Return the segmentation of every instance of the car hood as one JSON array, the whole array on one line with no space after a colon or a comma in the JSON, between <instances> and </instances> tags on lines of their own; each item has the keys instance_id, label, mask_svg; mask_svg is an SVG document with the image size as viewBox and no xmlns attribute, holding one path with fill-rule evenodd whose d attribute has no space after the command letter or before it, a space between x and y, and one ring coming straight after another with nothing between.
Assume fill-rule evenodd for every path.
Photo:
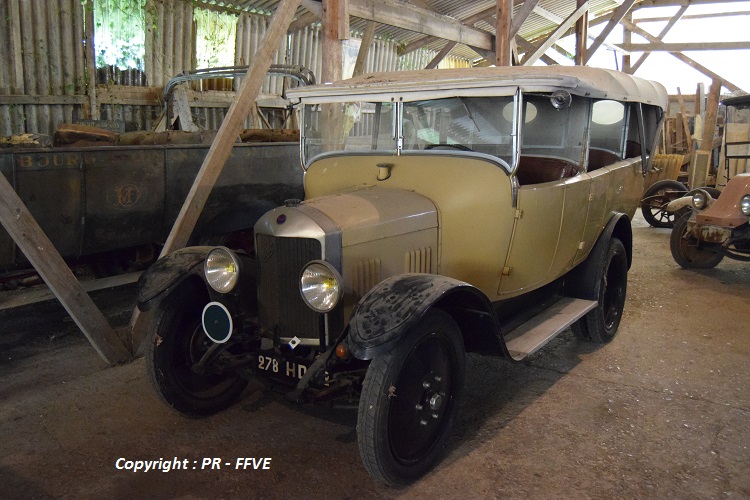
<instances>
[{"instance_id":1,"label":"car hood","mask_svg":"<svg viewBox=\"0 0 750 500\"><path fill-rule=\"evenodd\" d=\"M740 174L730 179L717 201L701 212L696 215L696 222L700 224L707 224L730 228L737 227L748 222L750 218L742 213L740 209L740 201L743 196L750 193L750 174Z\"/></svg>"},{"instance_id":2,"label":"car hood","mask_svg":"<svg viewBox=\"0 0 750 500\"><path fill-rule=\"evenodd\" d=\"M303 204L324 214L341 229L343 247L374 240L437 227L438 219L436 206L427 198L408 190L378 187L374 186L361 188L337 194L306 200Z\"/></svg>"}]
</instances>

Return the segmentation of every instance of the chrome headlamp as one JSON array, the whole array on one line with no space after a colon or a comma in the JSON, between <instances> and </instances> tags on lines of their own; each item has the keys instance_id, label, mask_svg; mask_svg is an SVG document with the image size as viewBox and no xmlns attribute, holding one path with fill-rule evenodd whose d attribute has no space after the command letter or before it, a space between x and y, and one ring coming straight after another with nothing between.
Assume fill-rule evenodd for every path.
<instances>
[{"instance_id":1,"label":"chrome headlamp","mask_svg":"<svg viewBox=\"0 0 750 500\"><path fill-rule=\"evenodd\" d=\"M747 216L750 216L750 195L745 195L741 198L740 203L740 209L743 214Z\"/></svg>"},{"instance_id":2,"label":"chrome headlamp","mask_svg":"<svg viewBox=\"0 0 750 500\"><path fill-rule=\"evenodd\" d=\"M692 204L695 209L701 210L707 206L708 200L708 196L706 192L701 190L697 190L693 195L692 200Z\"/></svg>"},{"instance_id":3,"label":"chrome headlamp","mask_svg":"<svg viewBox=\"0 0 750 500\"><path fill-rule=\"evenodd\" d=\"M207 282L214 290L220 293L229 293L234 289L238 281L240 268L238 256L226 247L217 247L210 251L205 260L204 267L204 271Z\"/></svg>"},{"instance_id":4,"label":"chrome headlamp","mask_svg":"<svg viewBox=\"0 0 750 500\"><path fill-rule=\"evenodd\" d=\"M313 310L320 313L326 313L331 311L338 303L342 295L342 279L338 272L328 263L324 261L312 261L306 265L302 271L300 278L300 291L305 303Z\"/></svg>"}]
</instances>

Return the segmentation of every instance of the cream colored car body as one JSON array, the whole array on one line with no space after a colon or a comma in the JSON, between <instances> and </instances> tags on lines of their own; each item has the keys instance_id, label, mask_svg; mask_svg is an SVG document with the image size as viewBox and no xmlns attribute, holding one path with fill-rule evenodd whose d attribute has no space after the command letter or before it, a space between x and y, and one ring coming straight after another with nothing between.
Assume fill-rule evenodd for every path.
<instances>
[{"instance_id":1,"label":"cream colored car body","mask_svg":"<svg viewBox=\"0 0 750 500\"><path fill-rule=\"evenodd\" d=\"M343 236L341 271L345 284L346 319L351 309L368 290L387 277L412 272L439 274L464 281L481 290L492 302L515 297L550 283L583 261L614 212L633 216L642 192L644 167L640 155L614 161L591 172L582 158L574 176L548 182L519 186L517 164L510 172L497 163L459 151L445 152L410 150L392 154L349 154L345 151L330 151L312 158L305 158L303 137L303 160L307 169L305 180L306 205L323 213L339 227ZM325 104L355 101L401 102L456 96L506 96L517 92L551 92L562 89L578 97L620 100L625 103L636 100L663 108L667 96L662 86L609 71L588 68L491 68L466 71L455 70L371 75L335 84L290 91L289 97L304 104Z\"/></svg>"}]
</instances>

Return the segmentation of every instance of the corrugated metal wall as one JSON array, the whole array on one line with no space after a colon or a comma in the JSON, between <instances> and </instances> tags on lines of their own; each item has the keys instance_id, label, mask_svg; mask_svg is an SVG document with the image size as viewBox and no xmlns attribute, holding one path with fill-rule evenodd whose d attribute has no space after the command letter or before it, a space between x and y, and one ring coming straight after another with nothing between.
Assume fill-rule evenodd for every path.
<instances>
[{"instance_id":1,"label":"corrugated metal wall","mask_svg":"<svg viewBox=\"0 0 750 500\"><path fill-rule=\"evenodd\" d=\"M25 98L7 98L0 105L0 136L27 132L52 134L57 124L83 118L83 106L87 106L84 42L84 9L81 0L0 0L0 96L29 96ZM193 15L194 3L190 0L149 0L146 9L146 36L145 77L138 71L98 70L99 82L139 86L162 86L173 76L191 68L194 40ZM301 65L312 70L318 78L321 73L321 24L313 24L288 36L276 56L275 63ZM365 72L397 71L405 67L422 67L434 57L434 51L416 51L399 60L396 41L376 39L368 54ZM267 15L240 13L238 19L236 42L236 64L248 64L258 49L270 19ZM150 106L131 104L99 104L101 120L123 120L128 128L147 130L154 126L162 110L161 106ZM192 108L198 124L207 128L218 128L226 112L225 107ZM262 92L268 94L281 94L283 89L282 78L272 76L263 87Z\"/></svg>"},{"instance_id":2,"label":"corrugated metal wall","mask_svg":"<svg viewBox=\"0 0 750 500\"><path fill-rule=\"evenodd\" d=\"M85 78L82 40L83 36L83 8L80 0L1 0L0 6L0 95L49 96L68 96L62 104L0 104L0 135L25 132L50 133L52 129L51 124L66 121L80 116L80 97L84 92ZM34 102L44 101L43 96Z\"/></svg>"}]
</instances>

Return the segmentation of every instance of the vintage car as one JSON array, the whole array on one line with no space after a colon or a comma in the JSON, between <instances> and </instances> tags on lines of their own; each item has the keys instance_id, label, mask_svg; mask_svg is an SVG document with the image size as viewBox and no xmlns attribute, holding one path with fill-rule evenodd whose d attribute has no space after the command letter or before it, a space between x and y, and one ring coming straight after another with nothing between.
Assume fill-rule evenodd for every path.
<instances>
[{"instance_id":1,"label":"vintage car","mask_svg":"<svg viewBox=\"0 0 750 500\"><path fill-rule=\"evenodd\" d=\"M288 398L297 402L341 402L358 405L357 435L363 463L374 478L391 485L407 484L427 472L443 454L463 391L466 351L521 361L569 327L586 340L603 343L613 339L621 319L632 252L631 218L643 193L643 182L668 98L661 85L607 70L580 67L511 67L376 74L288 92L299 111L306 200L291 200L264 215L256 224L253 254L222 247L188 247L158 261L141 279L138 305L151 312L146 365L154 386L166 404L189 416L208 415L229 406L241 395L250 377L286 388Z\"/></svg>"},{"instance_id":2,"label":"vintage car","mask_svg":"<svg viewBox=\"0 0 750 500\"><path fill-rule=\"evenodd\" d=\"M667 210L678 214L670 238L670 250L675 261L682 267L688 269L707 269L716 267L725 257L742 261L750 261L750 173L736 175L730 180L718 198L714 198L714 194L703 189L697 189L686 196L670 203Z\"/></svg>"}]
</instances>

